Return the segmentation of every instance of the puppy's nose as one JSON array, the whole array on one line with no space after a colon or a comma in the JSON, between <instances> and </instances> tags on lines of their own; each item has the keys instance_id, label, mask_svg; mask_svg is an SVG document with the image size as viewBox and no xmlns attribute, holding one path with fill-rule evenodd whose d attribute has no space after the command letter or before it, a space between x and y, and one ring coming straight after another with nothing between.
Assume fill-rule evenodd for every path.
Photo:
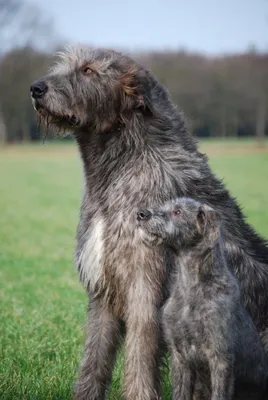
<instances>
[{"instance_id":1,"label":"puppy's nose","mask_svg":"<svg viewBox=\"0 0 268 400\"><path fill-rule=\"evenodd\" d=\"M137 214L137 219L140 220L149 220L151 218L152 214L149 210L145 209L140 210Z\"/></svg>"},{"instance_id":2,"label":"puppy's nose","mask_svg":"<svg viewBox=\"0 0 268 400\"><path fill-rule=\"evenodd\" d=\"M48 89L48 87L44 80L40 80L35 82L31 85L30 89L32 97L36 99L39 98L40 98L45 94Z\"/></svg>"}]
</instances>

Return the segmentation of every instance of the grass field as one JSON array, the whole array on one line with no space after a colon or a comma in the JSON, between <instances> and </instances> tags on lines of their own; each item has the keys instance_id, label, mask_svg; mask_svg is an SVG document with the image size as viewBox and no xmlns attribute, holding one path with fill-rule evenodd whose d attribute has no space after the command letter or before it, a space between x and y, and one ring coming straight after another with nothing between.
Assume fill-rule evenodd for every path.
<instances>
[{"instance_id":1,"label":"grass field","mask_svg":"<svg viewBox=\"0 0 268 400\"><path fill-rule=\"evenodd\" d=\"M0 399L31 400L69 399L82 349L84 324L87 299L79 283L73 262L74 239L82 187L82 174L80 161L76 149L71 145L41 145L6 148L0 150L0 227ZM250 142L245 144L229 142L225 144L212 143L201 144L202 150L208 152L211 164L216 173L222 177L232 192L243 206L249 221L262 235L268 236L268 152L259 150ZM109 400L120 400L120 370L121 360L119 360L115 374ZM167 384L165 399L170 399L170 392Z\"/></svg>"}]
</instances>

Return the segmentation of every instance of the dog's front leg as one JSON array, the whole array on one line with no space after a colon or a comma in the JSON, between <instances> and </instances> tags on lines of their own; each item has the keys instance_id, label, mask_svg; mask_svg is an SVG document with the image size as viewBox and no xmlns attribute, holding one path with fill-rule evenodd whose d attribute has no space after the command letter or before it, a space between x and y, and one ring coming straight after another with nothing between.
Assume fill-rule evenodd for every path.
<instances>
[{"instance_id":1,"label":"dog's front leg","mask_svg":"<svg viewBox=\"0 0 268 400\"><path fill-rule=\"evenodd\" d=\"M125 366L124 383L124 396L126 400L156 400L160 399L159 390L160 390L159 365L160 358L159 347L159 313L156 306L153 304L148 291L143 292L143 298L136 290L136 293L130 293L131 297L126 320ZM135 294L138 296L135 299Z\"/></svg>"},{"instance_id":2,"label":"dog's front leg","mask_svg":"<svg viewBox=\"0 0 268 400\"><path fill-rule=\"evenodd\" d=\"M110 382L117 349L121 335L121 326L119 320L114 317L108 312L106 308L101 306L99 302L94 300L90 302L89 311L89 316L85 349L84 354L84 359L82 363L78 381L75 388L74 399L77 400L101 400L105 399L106 390Z\"/></svg>"}]
</instances>

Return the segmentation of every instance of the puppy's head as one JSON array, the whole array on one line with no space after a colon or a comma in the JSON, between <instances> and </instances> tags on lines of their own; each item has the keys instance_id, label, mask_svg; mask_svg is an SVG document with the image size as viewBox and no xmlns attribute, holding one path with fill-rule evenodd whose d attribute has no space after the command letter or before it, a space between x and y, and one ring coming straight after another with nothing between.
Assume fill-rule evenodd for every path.
<instances>
[{"instance_id":1,"label":"puppy's head","mask_svg":"<svg viewBox=\"0 0 268 400\"><path fill-rule=\"evenodd\" d=\"M220 221L219 214L212 208L208 206L189 198L177 198L179 199L165 203L162 207L149 209L140 209L137 215L139 230L142 241L151 246L161 246L159 245L169 246L177 250L183 247L196 244L205 237L209 241L216 240Z\"/></svg>"}]
</instances>

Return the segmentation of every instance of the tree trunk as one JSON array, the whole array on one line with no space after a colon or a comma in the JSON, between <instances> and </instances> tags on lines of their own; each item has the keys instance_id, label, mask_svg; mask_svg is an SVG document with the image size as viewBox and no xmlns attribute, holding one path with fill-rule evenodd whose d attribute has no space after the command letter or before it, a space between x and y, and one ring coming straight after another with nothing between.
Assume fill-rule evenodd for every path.
<instances>
[{"instance_id":1,"label":"tree trunk","mask_svg":"<svg viewBox=\"0 0 268 400\"><path fill-rule=\"evenodd\" d=\"M6 127L4 122L2 113L0 111L0 145L4 145L7 141L7 132Z\"/></svg>"},{"instance_id":2,"label":"tree trunk","mask_svg":"<svg viewBox=\"0 0 268 400\"><path fill-rule=\"evenodd\" d=\"M223 107L221 111L220 124L220 134L222 139L223 137L223 139L227 137L227 129L226 116L226 112L224 108Z\"/></svg>"},{"instance_id":3,"label":"tree trunk","mask_svg":"<svg viewBox=\"0 0 268 400\"><path fill-rule=\"evenodd\" d=\"M25 123L23 123L22 126L22 141L26 143L26 142L30 142L31 140L30 133L30 129L29 124Z\"/></svg>"},{"instance_id":4,"label":"tree trunk","mask_svg":"<svg viewBox=\"0 0 268 400\"><path fill-rule=\"evenodd\" d=\"M237 114L234 114L232 121L232 124L230 130L230 136L236 138L238 137L238 128L239 122Z\"/></svg>"},{"instance_id":5,"label":"tree trunk","mask_svg":"<svg viewBox=\"0 0 268 400\"><path fill-rule=\"evenodd\" d=\"M266 105L265 96L263 95L258 104L256 116L256 137L258 142L261 147L265 145L265 132L266 112Z\"/></svg>"}]
</instances>

